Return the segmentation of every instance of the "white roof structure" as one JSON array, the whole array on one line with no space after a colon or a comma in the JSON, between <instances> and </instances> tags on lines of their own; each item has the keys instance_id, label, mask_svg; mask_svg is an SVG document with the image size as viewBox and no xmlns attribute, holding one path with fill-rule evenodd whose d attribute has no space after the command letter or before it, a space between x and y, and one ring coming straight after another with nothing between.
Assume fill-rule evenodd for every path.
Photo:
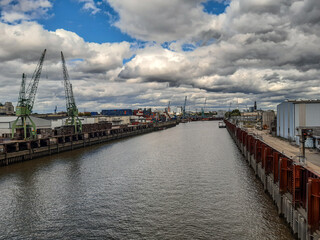
<instances>
[{"instance_id":1,"label":"white roof structure","mask_svg":"<svg viewBox=\"0 0 320 240\"><path fill-rule=\"evenodd\" d=\"M0 115L0 128L6 128L4 129L12 128L12 126L13 122L18 118L15 116L7 116L1 117ZM51 128L51 121L31 116L31 118L35 124L36 124L37 128ZM19 125L23 124L21 122L21 119L20 118L17 124ZM27 123L30 124L30 123L27 119Z\"/></svg>"}]
</instances>

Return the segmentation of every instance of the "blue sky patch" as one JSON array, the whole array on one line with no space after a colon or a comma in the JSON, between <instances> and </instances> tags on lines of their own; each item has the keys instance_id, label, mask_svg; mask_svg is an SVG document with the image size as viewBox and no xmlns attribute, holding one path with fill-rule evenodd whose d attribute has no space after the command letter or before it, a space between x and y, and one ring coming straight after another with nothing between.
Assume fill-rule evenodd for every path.
<instances>
[{"instance_id":1,"label":"blue sky patch","mask_svg":"<svg viewBox=\"0 0 320 240\"><path fill-rule=\"evenodd\" d=\"M84 38L85 41L90 42L102 43L107 42L121 42L123 41L132 42L135 40L128 35L123 33L116 27L112 26L112 22L116 21L119 17L117 13L113 9L110 5L105 2L101 3L99 7L101 10L95 14L93 14L88 10L82 9L84 3L80 3L73 0L56 0L53 5L53 7L50 12L53 16L47 19L42 19L37 21L44 26L44 28L50 31L54 31L57 29L63 29L77 33L80 37Z\"/></svg>"},{"instance_id":2,"label":"blue sky patch","mask_svg":"<svg viewBox=\"0 0 320 240\"><path fill-rule=\"evenodd\" d=\"M183 44L182 46L182 50L186 52L190 51L194 51L196 48L196 46L192 44Z\"/></svg>"},{"instance_id":3,"label":"blue sky patch","mask_svg":"<svg viewBox=\"0 0 320 240\"><path fill-rule=\"evenodd\" d=\"M136 55L135 53L134 56L133 54L130 58L126 59L123 59L123 65L127 64L126 63L131 61Z\"/></svg>"},{"instance_id":4,"label":"blue sky patch","mask_svg":"<svg viewBox=\"0 0 320 240\"><path fill-rule=\"evenodd\" d=\"M229 1L227 0L220 2L219 2L215 0L209 0L206 2L202 3L202 4L204 7L204 12L211 14L218 15L225 12L226 7L228 7L229 3Z\"/></svg>"},{"instance_id":5,"label":"blue sky patch","mask_svg":"<svg viewBox=\"0 0 320 240\"><path fill-rule=\"evenodd\" d=\"M161 44L162 48L164 48L172 51L172 49L170 47L171 44L177 41L171 41L169 42L165 42Z\"/></svg>"},{"instance_id":6,"label":"blue sky patch","mask_svg":"<svg viewBox=\"0 0 320 240\"><path fill-rule=\"evenodd\" d=\"M82 62L85 60L81 58L74 58L76 59L71 59L68 61L73 62Z\"/></svg>"}]
</instances>

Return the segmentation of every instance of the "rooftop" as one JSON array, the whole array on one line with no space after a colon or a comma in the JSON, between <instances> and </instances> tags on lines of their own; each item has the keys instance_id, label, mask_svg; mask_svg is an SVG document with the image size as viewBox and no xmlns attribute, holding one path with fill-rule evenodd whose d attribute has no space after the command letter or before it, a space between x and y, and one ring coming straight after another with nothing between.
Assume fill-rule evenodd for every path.
<instances>
[{"instance_id":1,"label":"rooftop","mask_svg":"<svg viewBox=\"0 0 320 240\"><path fill-rule=\"evenodd\" d=\"M291 102L295 104L306 103L320 103L320 100L318 99L310 99L312 100L304 99L300 99L296 100L286 100L286 102Z\"/></svg>"}]
</instances>

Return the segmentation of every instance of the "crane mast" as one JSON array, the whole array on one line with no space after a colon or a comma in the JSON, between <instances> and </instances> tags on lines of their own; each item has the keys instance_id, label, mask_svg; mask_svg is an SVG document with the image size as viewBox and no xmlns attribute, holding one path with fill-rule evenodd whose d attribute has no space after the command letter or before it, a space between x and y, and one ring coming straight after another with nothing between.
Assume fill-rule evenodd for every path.
<instances>
[{"instance_id":1,"label":"crane mast","mask_svg":"<svg viewBox=\"0 0 320 240\"><path fill-rule=\"evenodd\" d=\"M26 76L23 72L22 76L22 80L19 93L18 103L18 107L20 107L20 108L25 105L26 99L25 83L26 81Z\"/></svg>"},{"instance_id":2,"label":"crane mast","mask_svg":"<svg viewBox=\"0 0 320 240\"><path fill-rule=\"evenodd\" d=\"M66 121L66 125L73 125L75 128L75 133L82 132L82 125L81 121L78 116L78 110L75 101L72 88L72 84L70 82L69 76L66 65L65 59L62 50L61 52L62 66L63 72L64 84L66 99L66 105L67 113L68 117Z\"/></svg>"},{"instance_id":3,"label":"crane mast","mask_svg":"<svg viewBox=\"0 0 320 240\"><path fill-rule=\"evenodd\" d=\"M16 113L17 119L13 122L12 129L12 139L14 136L15 130L19 128L23 128L24 132L24 139L28 138L27 130L32 129L30 135L31 138L35 138L36 134L36 126L30 117L32 112L36 94L41 74L43 64L46 52L46 48L42 54L28 86L26 90L26 77L24 73L22 76L22 80L19 93L18 103L16 109ZM21 124L18 124L19 119L21 120Z\"/></svg>"}]
</instances>

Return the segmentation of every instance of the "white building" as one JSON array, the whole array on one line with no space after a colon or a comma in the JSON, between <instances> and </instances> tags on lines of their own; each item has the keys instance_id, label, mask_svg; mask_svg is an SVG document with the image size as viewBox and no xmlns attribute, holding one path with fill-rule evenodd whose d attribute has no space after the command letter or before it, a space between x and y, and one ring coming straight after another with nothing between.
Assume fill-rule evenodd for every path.
<instances>
[{"instance_id":1,"label":"white building","mask_svg":"<svg viewBox=\"0 0 320 240\"><path fill-rule=\"evenodd\" d=\"M17 118L16 116L3 116L5 117L0 117L0 138L2 134L10 134L12 131L12 126L14 122ZM50 120L47 120L31 116L32 121L34 122L37 128L49 128L51 127L51 123ZM20 125L22 124L20 119L17 124ZM29 120L27 120L27 124L30 124Z\"/></svg>"},{"instance_id":2,"label":"white building","mask_svg":"<svg viewBox=\"0 0 320 240\"><path fill-rule=\"evenodd\" d=\"M103 117L99 117L98 120L99 122L104 121L110 122L113 124L111 125L115 125L130 124L131 122L131 120L132 116L101 116Z\"/></svg>"},{"instance_id":3,"label":"white building","mask_svg":"<svg viewBox=\"0 0 320 240\"><path fill-rule=\"evenodd\" d=\"M283 102L277 106L277 136L279 136L291 140L296 140L299 134L299 129L303 127L306 128L313 128L320 127L320 100L288 100Z\"/></svg>"},{"instance_id":4,"label":"white building","mask_svg":"<svg viewBox=\"0 0 320 240\"><path fill-rule=\"evenodd\" d=\"M66 125L66 120L68 119L67 117L63 117L63 118L52 119L50 120L51 122L51 128L59 127L65 125ZM99 122L99 118L97 117L90 117L82 116L84 117L79 117L79 118L83 125L84 124L90 124L97 123Z\"/></svg>"},{"instance_id":5,"label":"white building","mask_svg":"<svg viewBox=\"0 0 320 240\"><path fill-rule=\"evenodd\" d=\"M224 110L218 110L217 113L216 117L220 118L224 118L226 111Z\"/></svg>"}]
</instances>

